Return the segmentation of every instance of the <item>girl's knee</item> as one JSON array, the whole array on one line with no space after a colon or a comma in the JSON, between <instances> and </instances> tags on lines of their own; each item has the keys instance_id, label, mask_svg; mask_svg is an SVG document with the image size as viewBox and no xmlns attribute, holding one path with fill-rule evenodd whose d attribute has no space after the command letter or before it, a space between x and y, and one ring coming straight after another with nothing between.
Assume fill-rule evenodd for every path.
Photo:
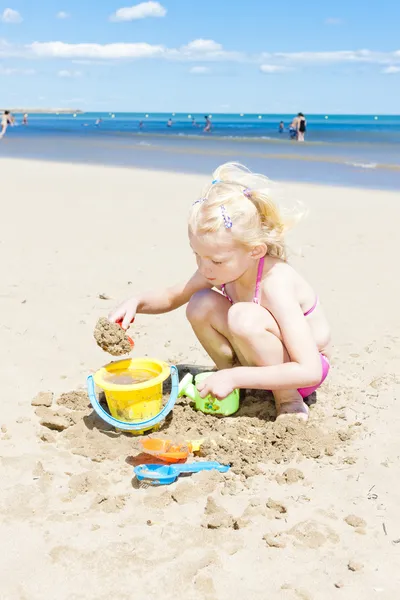
<instances>
[{"instance_id":1,"label":"girl's knee","mask_svg":"<svg viewBox=\"0 0 400 600\"><path fill-rule=\"evenodd\" d=\"M191 298L186 309L186 315L189 322L202 321L211 313L209 312L215 310L219 294L209 289L197 291Z\"/></svg>"},{"instance_id":2,"label":"girl's knee","mask_svg":"<svg viewBox=\"0 0 400 600\"><path fill-rule=\"evenodd\" d=\"M246 302L235 303L229 310L228 315L228 324L229 330L234 337L246 339L258 331L270 331L276 335L279 333L279 328L272 314L266 309L254 303Z\"/></svg>"}]
</instances>

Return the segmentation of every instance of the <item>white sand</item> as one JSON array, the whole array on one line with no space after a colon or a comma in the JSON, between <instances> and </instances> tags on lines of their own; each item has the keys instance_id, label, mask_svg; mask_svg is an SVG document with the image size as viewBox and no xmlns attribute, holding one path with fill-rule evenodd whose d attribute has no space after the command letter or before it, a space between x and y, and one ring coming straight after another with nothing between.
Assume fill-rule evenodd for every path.
<instances>
[{"instance_id":1,"label":"white sand","mask_svg":"<svg viewBox=\"0 0 400 600\"><path fill-rule=\"evenodd\" d=\"M266 464L262 475L229 483L221 476L202 474L164 489L136 489L132 484L132 467L125 462L137 442L125 437L123 442L101 433L105 444L115 444L115 460L98 462L72 453L62 434L54 433L55 442L42 442L38 436L43 430L29 402L38 391L51 390L56 394L85 386L85 377L109 360L91 338L96 319L137 288L166 284L190 274L195 265L186 240L186 211L205 181L205 177L134 170L2 159L0 273L2 416L0 475L1 598L8 600L94 600L140 598L200 600L269 599L394 599L398 597L400 548L399 405L400 376L398 250L399 194L295 184L284 186L309 205L310 216L295 232L293 244L302 247L303 258L293 259L315 286L333 326L335 349L333 373L319 394L310 419L340 430L350 427L358 433L333 456L297 463L306 479L292 485L278 485L275 479L288 465ZM133 333L136 343L135 355L149 354L171 362L205 362L205 358L181 311L157 317L138 316ZM247 509L251 521L243 529L201 527L209 494L237 519L255 499L260 504ZM288 512L282 516L264 506L269 496L284 503ZM365 520L366 526L357 531L343 520L351 513ZM269 548L262 537L279 533L285 548ZM86 485L77 485L76 474L90 472ZM348 569L350 559L364 565L356 573ZM112 297L109 301L97 298L100 292ZM82 435L89 431L82 420Z\"/></svg>"}]
</instances>

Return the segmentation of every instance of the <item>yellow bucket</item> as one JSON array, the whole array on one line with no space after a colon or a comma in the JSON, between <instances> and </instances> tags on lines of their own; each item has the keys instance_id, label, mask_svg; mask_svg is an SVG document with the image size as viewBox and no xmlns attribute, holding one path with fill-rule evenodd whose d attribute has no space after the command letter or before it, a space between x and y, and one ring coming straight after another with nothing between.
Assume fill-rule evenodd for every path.
<instances>
[{"instance_id":1,"label":"yellow bucket","mask_svg":"<svg viewBox=\"0 0 400 600\"><path fill-rule=\"evenodd\" d=\"M93 408L105 420L118 428L140 434L158 426L160 420L165 417L172 408L176 400L177 384L177 372L176 367L170 367L167 363L146 357L140 358L125 359L109 363L96 372L93 377L88 377L88 389ZM104 391L111 417L100 406L94 392L93 380L96 385ZM172 379L171 397L163 410L163 382L171 375Z\"/></svg>"}]
</instances>

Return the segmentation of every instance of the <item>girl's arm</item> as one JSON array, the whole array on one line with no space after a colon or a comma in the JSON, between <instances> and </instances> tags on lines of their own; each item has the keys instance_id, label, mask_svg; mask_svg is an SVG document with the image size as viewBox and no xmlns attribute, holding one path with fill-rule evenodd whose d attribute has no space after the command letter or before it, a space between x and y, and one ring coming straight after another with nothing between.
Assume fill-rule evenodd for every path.
<instances>
[{"instance_id":1,"label":"girl's arm","mask_svg":"<svg viewBox=\"0 0 400 600\"><path fill-rule=\"evenodd\" d=\"M195 292L206 288L211 289L213 286L197 270L190 280L158 291L150 291L131 298L124 302L109 315L109 320L115 322L122 319L122 328L127 329L137 313L146 314L160 314L172 311L187 303Z\"/></svg>"},{"instance_id":2,"label":"girl's arm","mask_svg":"<svg viewBox=\"0 0 400 600\"><path fill-rule=\"evenodd\" d=\"M264 292L263 299L268 310L272 313L280 328L283 343L290 357L290 362L273 366L257 367L239 367L231 369L235 387L246 388L276 390L294 389L316 385L321 381L322 374L321 369L321 362L317 346L308 323L297 300L293 290L288 284L277 281L273 294Z\"/></svg>"}]
</instances>

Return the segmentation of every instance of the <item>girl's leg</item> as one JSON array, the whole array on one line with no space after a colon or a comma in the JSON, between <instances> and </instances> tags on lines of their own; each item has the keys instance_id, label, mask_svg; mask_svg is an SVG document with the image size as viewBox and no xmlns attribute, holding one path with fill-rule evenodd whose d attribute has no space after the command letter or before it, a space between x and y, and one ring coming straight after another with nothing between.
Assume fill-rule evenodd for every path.
<instances>
[{"instance_id":1,"label":"girl's leg","mask_svg":"<svg viewBox=\"0 0 400 600\"><path fill-rule=\"evenodd\" d=\"M241 363L251 366L267 366L281 364L291 360L282 341L279 327L273 316L268 310L253 303L238 303L230 307L228 315L228 325L233 347L245 360ZM281 418L285 415L293 414L304 420L308 419L308 410L298 390L273 390L277 413L277 418Z\"/></svg>"},{"instance_id":2,"label":"girl's leg","mask_svg":"<svg viewBox=\"0 0 400 600\"><path fill-rule=\"evenodd\" d=\"M189 302L186 312L187 317L198 339L205 350L215 363L218 369L223 369L230 368L234 365L236 357L235 352L228 338L228 312L231 306L229 301L223 296L216 291L208 290L201 290L193 295Z\"/></svg>"},{"instance_id":3,"label":"girl's leg","mask_svg":"<svg viewBox=\"0 0 400 600\"><path fill-rule=\"evenodd\" d=\"M265 309L253 303L238 303L232 306L226 298L217 292L210 290L201 290L192 297L187 308L187 316L200 343L215 363L218 369L232 368L237 357L241 365L248 366L265 366L279 364L290 360L281 340L279 328L273 316ZM279 391L273 392L277 410L277 416L280 417L285 414L295 414L304 419L308 417L308 410L297 390Z\"/></svg>"}]
</instances>

